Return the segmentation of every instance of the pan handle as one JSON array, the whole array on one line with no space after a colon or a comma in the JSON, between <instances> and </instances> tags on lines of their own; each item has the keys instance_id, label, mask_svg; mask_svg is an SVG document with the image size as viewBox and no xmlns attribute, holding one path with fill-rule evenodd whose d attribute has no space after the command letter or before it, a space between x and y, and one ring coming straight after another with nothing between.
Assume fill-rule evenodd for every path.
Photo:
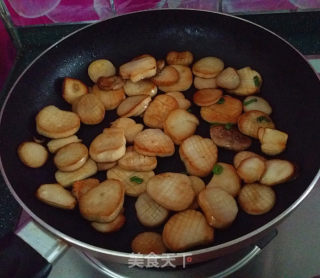
<instances>
[{"instance_id":1,"label":"pan handle","mask_svg":"<svg viewBox=\"0 0 320 278\"><path fill-rule=\"evenodd\" d=\"M52 267L52 263L60 257L68 247L67 243L50 234L49 232L44 230L34 222L30 220L24 227L14 234L15 233L10 233L0 240L0 278L23 278L28 277L43 278L48 276Z\"/></svg>"}]
</instances>

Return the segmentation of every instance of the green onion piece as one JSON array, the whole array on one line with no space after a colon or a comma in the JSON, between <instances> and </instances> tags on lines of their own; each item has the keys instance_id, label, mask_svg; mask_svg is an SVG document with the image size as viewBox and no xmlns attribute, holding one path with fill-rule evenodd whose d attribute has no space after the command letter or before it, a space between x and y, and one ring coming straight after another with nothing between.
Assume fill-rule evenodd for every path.
<instances>
[{"instance_id":1,"label":"green onion piece","mask_svg":"<svg viewBox=\"0 0 320 278\"><path fill-rule=\"evenodd\" d=\"M228 123L226 124L225 125L225 129L230 130L232 128L233 124L232 123Z\"/></svg>"},{"instance_id":2,"label":"green onion piece","mask_svg":"<svg viewBox=\"0 0 320 278\"><path fill-rule=\"evenodd\" d=\"M215 164L212 171L215 175L220 175L223 171L223 167L221 165L217 164Z\"/></svg>"},{"instance_id":3,"label":"green onion piece","mask_svg":"<svg viewBox=\"0 0 320 278\"><path fill-rule=\"evenodd\" d=\"M209 124L212 126L219 126L223 124L217 122L213 122Z\"/></svg>"},{"instance_id":4,"label":"green onion piece","mask_svg":"<svg viewBox=\"0 0 320 278\"><path fill-rule=\"evenodd\" d=\"M219 104L223 104L225 101L225 100L222 96L217 103Z\"/></svg>"},{"instance_id":5,"label":"green onion piece","mask_svg":"<svg viewBox=\"0 0 320 278\"><path fill-rule=\"evenodd\" d=\"M253 80L256 87L260 87L261 83L260 79L257 75L253 77Z\"/></svg>"},{"instance_id":6,"label":"green onion piece","mask_svg":"<svg viewBox=\"0 0 320 278\"><path fill-rule=\"evenodd\" d=\"M271 122L271 120L264 116L261 116L257 117L257 122L261 123L264 122Z\"/></svg>"},{"instance_id":7,"label":"green onion piece","mask_svg":"<svg viewBox=\"0 0 320 278\"><path fill-rule=\"evenodd\" d=\"M132 176L131 178L130 176L130 181L135 183L140 184L144 181L143 179L137 176Z\"/></svg>"},{"instance_id":8,"label":"green onion piece","mask_svg":"<svg viewBox=\"0 0 320 278\"><path fill-rule=\"evenodd\" d=\"M245 107L246 106L250 104L258 101L258 99L257 98L253 98L243 103Z\"/></svg>"}]
</instances>

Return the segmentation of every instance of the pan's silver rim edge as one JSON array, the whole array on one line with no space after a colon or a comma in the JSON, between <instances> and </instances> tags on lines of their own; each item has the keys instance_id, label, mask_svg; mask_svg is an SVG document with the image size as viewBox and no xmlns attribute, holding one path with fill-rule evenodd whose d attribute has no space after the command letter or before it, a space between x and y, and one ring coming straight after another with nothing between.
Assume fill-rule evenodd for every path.
<instances>
[{"instance_id":1,"label":"pan's silver rim edge","mask_svg":"<svg viewBox=\"0 0 320 278\"><path fill-rule=\"evenodd\" d=\"M35 62L61 42L75 34L85 29L105 21L109 21L115 18L126 16L131 14L146 13L151 13L157 11L165 10L173 11L182 10L211 13L234 18L243 21L249 24L254 25L275 36L285 43L304 59L317 78L317 73L304 56L303 54L287 41L275 33L260 25L234 15L226 14L220 12L192 9L167 9L154 9L135 12L114 16L107 19L101 20L80 28L64 37L59 40L36 57L17 78L9 92L2 106L0 114L0 126L2 121L4 111L6 104L18 82ZM184 256L197 255L224 249L243 242L255 236L256 236L272 227L282 220L294 210L307 196L315 186L320 177L320 169L310 184L299 198L289 207L275 218L259 228L245 235L228 242L218 245L190 252L174 253L169 253L171 257L176 258ZM14 190L4 171L1 155L0 156L0 171L11 193L20 205L34 220L56 236L63 239L74 246L89 250L89 251L121 258L126 259L132 258L135 254L110 250L88 244L69 236L50 226L29 209L19 197ZM164 258L168 255L165 254L163 255L158 255L154 257L159 259ZM142 255L137 255L140 257L145 257Z\"/></svg>"}]
</instances>

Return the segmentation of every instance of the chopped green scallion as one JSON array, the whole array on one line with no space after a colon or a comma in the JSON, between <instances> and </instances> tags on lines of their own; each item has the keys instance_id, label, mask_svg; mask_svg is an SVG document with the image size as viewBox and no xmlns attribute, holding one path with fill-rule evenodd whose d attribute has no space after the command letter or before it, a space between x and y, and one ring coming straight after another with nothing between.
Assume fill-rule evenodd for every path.
<instances>
[{"instance_id":1,"label":"chopped green scallion","mask_svg":"<svg viewBox=\"0 0 320 278\"><path fill-rule=\"evenodd\" d=\"M131 178L130 176L130 181L135 183L140 184L143 182L143 179L137 176L132 176Z\"/></svg>"},{"instance_id":2,"label":"chopped green scallion","mask_svg":"<svg viewBox=\"0 0 320 278\"><path fill-rule=\"evenodd\" d=\"M271 122L271 120L264 116L261 116L257 117L257 122L261 123L264 122Z\"/></svg>"},{"instance_id":3,"label":"chopped green scallion","mask_svg":"<svg viewBox=\"0 0 320 278\"><path fill-rule=\"evenodd\" d=\"M218 104L222 104L226 101L225 100L222 96L217 103Z\"/></svg>"},{"instance_id":4,"label":"chopped green scallion","mask_svg":"<svg viewBox=\"0 0 320 278\"><path fill-rule=\"evenodd\" d=\"M246 106L250 104L258 101L258 99L257 98L253 98L243 103L245 107Z\"/></svg>"},{"instance_id":5,"label":"chopped green scallion","mask_svg":"<svg viewBox=\"0 0 320 278\"><path fill-rule=\"evenodd\" d=\"M257 88L260 87L261 83L260 79L257 75L253 77L253 79L254 83Z\"/></svg>"},{"instance_id":6,"label":"chopped green scallion","mask_svg":"<svg viewBox=\"0 0 320 278\"><path fill-rule=\"evenodd\" d=\"M212 171L215 175L220 175L223 171L223 167L221 165L217 164L215 164Z\"/></svg>"}]
</instances>

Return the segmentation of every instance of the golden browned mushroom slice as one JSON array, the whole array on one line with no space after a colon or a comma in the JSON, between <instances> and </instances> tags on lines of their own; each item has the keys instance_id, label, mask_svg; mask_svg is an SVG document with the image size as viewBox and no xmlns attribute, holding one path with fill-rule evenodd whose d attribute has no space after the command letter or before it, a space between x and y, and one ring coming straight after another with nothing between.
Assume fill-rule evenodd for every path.
<instances>
[{"instance_id":1,"label":"golden browned mushroom slice","mask_svg":"<svg viewBox=\"0 0 320 278\"><path fill-rule=\"evenodd\" d=\"M152 97L156 95L157 93L157 87L154 83L149 80L141 80L137 82L133 82L130 80L126 80L124 87L124 90L127 96L144 95L146 95Z\"/></svg>"},{"instance_id":2,"label":"golden browned mushroom slice","mask_svg":"<svg viewBox=\"0 0 320 278\"><path fill-rule=\"evenodd\" d=\"M84 165L80 168L74 171L70 172L66 172L58 170L55 174L55 178L58 183L65 187L72 185L75 181L82 180L91 176L92 176L97 173L97 167L96 163L92 160L88 159Z\"/></svg>"},{"instance_id":3,"label":"golden browned mushroom slice","mask_svg":"<svg viewBox=\"0 0 320 278\"><path fill-rule=\"evenodd\" d=\"M278 159L273 159L265 161L266 169L263 175L260 180L260 183L266 185L271 186L287 182L293 176L295 172L295 168L293 164L290 161Z\"/></svg>"},{"instance_id":4,"label":"golden browned mushroom slice","mask_svg":"<svg viewBox=\"0 0 320 278\"><path fill-rule=\"evenodd\" d=\"M104 233L110 233L115 232L121 229L124 225L126 221L126 218L121 212L113 221L104 223L94 222L91 223L91 226L96 230L99 232Z\"/></svg>"},{"instance_id":5,"label":"golden browned mushroom slice","mask_svg":"<svg viewBox=\"0 0 320 278\"><path fill-rule=\"evenodd\" d=\"M155 58L149 55L145 55L138 57L131 61L120 66L119 71L120 74L123 79L129 79L134 82L137 82L143 79L150 78L148 77L153 77L156 73L157 67Z\"/></svg>"},{"instance_id":6,"label":"golden browned mushroom slice","mask_svg":"<svg viewBox=\"0 0 320 278\"><path fill-rule=\"evenodd\" d=\"M175 84L179 79L179 72L172 66L165 66L161 71L157 73L157 75L152 78L152 81L155 85L160 86L169 86Z\"/></svg>"},{"instance_id":7,"label":"golden browned mushroom slice","mask_svg":"<svg viewBox=\"0 0 320 278\"><path fill-rule=\"evenodd\" d=\"M40 144L33 142L29 141L31 142L24 142L20 144L17 150L18 155L22 163L27 166L33 168L38 168L44 165L48 158L48 153L45 147Z\"/></svg>"},{"instance_id":8,"label":"golden browned mushroom slice","mask_svg":"<svg viewBox=\"0 0 320 278\"><path fill-rule=\"evenodd\" d=\"M253 152L249 151L240 151L242 152L238 152L234 157L233 162L235 168L238 168L241 162L246 159L250 157L258 157L262 160L265 161L267 160L263 157Z\"/></svg>"},{"instance_id":9,"label":"golden browned mushroom slice","mask_svg":"<svg viewBox=\"0 0 320 278\"><path fill-rule=\"evenodd\" d=\"M70 210L74 208L76 204L76 200L69 191L65 189L59 184L43 184L37 189L36 196L40 201L41 201L49 205L59 208L65 209L69 209Z\"/></svg>"},{"instance_id":10,"label":"golden browned mushroom slice","mask_svg":"<svg viewBox=\"0 0 320 278\"><path fill-rule=\"evenodd\" d=\"M96 95L100 100L103 103L105 110L112 110L118 107L121 102L125 99L125 95L124 90L123 88L112 90L104 90L100 89L97 85L94 85L92 88L92 94Z\"/></svg>"},{"instance_id":11,"label":"golden browned mushroom slice","mask_svg":"<svg viewBox=\"0 0 320 278\"><path fill-rule=\"evenodd\" d=\"M197 91L193 96L193 101L196 105L201 106L209 106L214 104L218 102L222 96L222 90L218 89L213 89L209 88L211 89L202 89Z\"/></svg>"},{"instance_id":12,"label":"golden browned mushroom slice","mask_svg":"<svg viewBox=\"0 0 320 278\"><path fill-rule=\"evenodd\" d=\"M124 185L120 181L116 180L106 180L90 190L80 198L79 203L79 209L82 216L86 219L90 221L102 223L114 221L121 211L123 207L124 199Z\"/></svg>"},{"instance_id":13,"label":"golden browned mushroom slice","mask_svg":"<svg viewBox=\"0 0 320 278\"><path fill-rule=\"evenodd\" d=\"M247 96L243 101L243 110L246 112L254 110L260 111L265 113L269 115L272 113L272 109L270 105L266 100L261 97L255 96Z\"/></svg>"},{"instance_id":14,"label":"golden browned mushroom slice","mask_svg":"<svg viewBox=\"0 0 320 278\"><path fill-rule=\"evenodd\" d=\"M279 130L267 128L259 128L258 133L258 137L260 141L261 145L261 151L266 154L269 155L275 155L279 154L285 150L288 137L288 134Z\"/></svg>"},{"instance_id":15,"label":"golden browned mushroom slice","mask_svg":"<svg viewBox=\"0 0 320 278\"><path fill-rule=\"evenodd\" d=\"M150 171L155 169L157 165L157 158L154 156L146 156L135 151L133 147L134 146L131 146L127 147L125 155L121 158L119 159L118 164L120 167L126 170L137 171Z\"/></svg>"},{"instance_id":16,"label":"golden browned mushroom slice","mask_svg":"<svg viewBox=\"0 0 320 278\"><path fill-rule=\"evenodd\" d=\"M169 136L165 134L162 130L158 129L145 129L136 136L134 140L134 150L141 154L149 156L156 156L165 157L173 155L175 150L173 142Z\"/></svg>"},{"instance_id":17,"label":"golden browned mushroom slice","mask_svg":"<svg viewBox=\"0 0 320 278\"><path fill-rule=\"evenodd\" d=\"M157 67L157 73L158 73L164 68L166 64L165 65L165 60L161 59L159 61L158 59L156 63Z\"/></svg>"},{"instance_id":18,"label":"golden browned mushroom slice","mask_svg":"<svg viewBox=\"0 0 320 278\"><path fill-rule=\"evenodd\" d=\"M213 228L209 226L205 218L201 212L194 210L189 209L182 212L177 213L171 217L165 225L163 231L162 238L164 243L171 251L178 252L186 250L197 246L206 245L212 243L214 238L214 232Z\"/></svg>"},{"instance_id":19,"label":"golden browned mushroom slice","mask_svg":"<svg viewBox=\"0 0 320 278\"><path fill-rule=\"evenodd\" d=\"M116 70L113 64L109 60L105 59L99 59L90 63L89 67L88 68L88 74L91 80L95 83L96 83L100 76L109 77L115 75L116 71Z\"/></svg>"},{"instance_id":20,"label":"golden browned mushroom slice","mask_svg":"<svg viewBox=\"0 0 320 278\"><path fill-rule=\"evenodd\" d=\"M171 51L167 54L166 59L167 63L170 65L181 65L188 66L192 64L193 60L193 54L189 51L183 51L179 52L175 51Z\"/></svg>"},{"instance_id":21,"label":"golden browned mushroom slice","mask_svg":"<svg viewBox=\"0 0 320 278\"><path fill-rule=\"evenodd\" d=\"M272 120L268 115L263 112L255 110L254 110L243 113L238 119L238 127L240 131L244 134L254 138L258 138L258 132L259 128L263 127L264 128L275 128L275 126Z\"/></svg>"},{"instance_id":22,"label":"golden browned mushroom slice","mask_svg":"<svg viewBox=\"0 0 320 278\"><path fill-rule=\"evenodd\" d=\"M147 184L147 192L149 196L159 204L167 209L175 211L181 211L186 209L190 206L193 201L195 194L193 190L191 185L191 181L188 176L180 173L167 172L156 175L150 179Z\"/></svg>"},{"instance_id":23,"label":"golden browned mushroom slice","mask_svg":"<svg viewBox=\"0 0 320 278\"><path fill-rule=\"evenodd\" d=\"M79 116L75 113L69 111L65 111L60 109L53 105L45 107L39 111L36 117L36 124L37 132L42 135L51 138L62 138L70 136L74 134L79 130L80 126L80 120Z\"/></svg>"},{"instance_id":24,"label":"golden browned mushroom slice","mask_svg":"<svg viewBox=\"0 0 320 278\"><path fill-rule=\"evenodd\" d=\"M93 188L99 185L100 181L98 179L94 178L87 178L89 179L80 180L73 183L72 188L72 193L74 197L78 200L86 193Z\"/></svg>"},{"instance_id":25,"label":"golden browned mushroom slice","mask_svg":"<svg viewBox=\"0 0 320 278\"><path fill-rule=\"evenodd\" d=\"M172 111L171 111L167 117L164 123L164 132L170 136L174 143L178 145L182 143L182 141L191 136L194 134L196 129L199 124L199 121L196 116L183 109L177 109Z\"/></svg>"},{"instance_id":26,"label":"golden browned mushroom slice","mask_svg":"<svg viewBox=\"0 0 320 278\"><path fill-rule=\"evenodd\" d=\"M204 57L193 64L192 70L193 74L199 77L204 78L213 78L217 76L224 68L224 64L222 60L216 57Z\"/></svg>"},{"instance_id":27,"label":"golden browned mushroom slice","mask_svg":"<svg viewBox=\"0 0 320 278\"><path fill-rule=\"evenodd\" d=\"M88 93L88 87L81 81L80 80L68 77L66 77L63 82L62 89L62 96L65 100L67 102L70 104L71 104L79 97Z\"/></svg>"},{"instance_id":28,"label":"golden browned mushroom slice","mask_svg":"<svg viewBox=\"0 0 320 278\"><path fill-rule=\"evenodd\" d=\"M213 176L209 183L208 182L207 188L213 187L214 188L219 188L225 191L234 197L236 197L238 194L240 190L241 186L241 182L240 178L237 173L235 168L230 164L219 162L213 167Z\"/></svg>"},{"instance_id":29,"label":"golden browned mushroom slice","mask_svg":"<svg viewBox=\"0 0 320 278\"><path fill-rule=\"evenodd\" d=\"M100 162L96 163L97 165L98 171L103 171L108 170L112 168L117 165L117 161L113 162Z\"/></svg>"},{"instance_id":30,"label":"golden browned mushroom slice","mask_svg":"<svg viewBox=\"0 0 320 278\"><path fill-rule=\"evenodd\" d=\"M256 71L252 69L249 67L244 67L244 68L237 70L237 72L240 78L240 82L239 86L234 89L229 90L229 92L237 95L244 96L251 95L256 93L259 92L262 84L262 78L260 74Z\"/></svg>"},{"instance_id":31,"label":"golden browned mushroom slice","mask_svg":"<svg viewBox=\"0 0 320 278\"><path fill-rule=\"evenodd\" d=\"M153 171L132 171L123 169L119 166L115 166L107 171L107 178L110 179L120 180L125 187L125 193L130 196L136 197L146 191L146 187L149 180L155 175Z\"/></svg>"},{"instance_id":32,"label":"golden browned mushroom slice","mask_svg":"<svg viewBox=\"0 0 320 278\"><path fill-rule=\"evenodd\" d=\"M81 142L82 140L77 137L76 135L74 135L64 138L54 139L50 140L47 144L48 150L49 148L50 153L54 153L59 149L71 143Z\"/></svg>"},{"instance_id":33,"label":"golden browned mushroom slice","mask_svg":"<svg viewBox=\"0 0 320 278\"><path fill-rule=\"evenodd\" d=\"M217 160L218 151L216 145L210 139L202 137L198 135L194 135L184 140L180 146L179 150L180 158L184 162L186 169L189 174L201 177L207 176L211 171L213 167Z\"/></svg>"},{"instance_id":34,"label":"golden browned mushroom slice","mask_svg":"<svg viewBox=\"0 0 320 278\"><path fill-rule=\"evenodd\" d=\"M171 85L165 86L164 85L160 86L159 87L160 90L164 92L181 91L185 91L189 89L191 87L193 79L192 73L189 67L181 65L170 65L175 68L179 74L179 78L177 82Z\"/></svg>"},{"instance_id":35,"label":"golden browned mushroom slice","mask_svg":"<svg viewBox=\"0 0 320 278\"><path fill-rule=\"evenodd\" d=\"M166 219L168 217L169 211L165 208L160 205L155 201L146 193L143 193L139 195L135 204L135 207L137 214L138 219L142 225L149 227L156 227L162 224Z\"/></svg>"},{"instance_id":36,"label":"golden browned mushroom slice","mask_svg":"<svg viewBox=\"0 0 320 278\"><path fill-rule=\"evenodd\" d=\"M255 156L244 159L237 168L237 173L240 177L245 183L253 183L260 180L266 169L265 162L265 160L260 158L261 157L259 157Z\"/></svg>"},{"instance_id":37,"label":"golden browned mushroom slice","mask_svg":"<svg viewBox=\"0 0 320 278\"><path fill-rule=\"evenodd\" d=\"M183 93L179 92L169 92L165 94L171 96L175 98L178 104L178 106L179 108L187 110L191 105L191 104L190 100L186 99Z\"/></svg>"},{"instance_id":38,"label":"golden browned mushroom slice","mask_svg":"<svg viewBox=\"0 0 320 278\"><path fill-rule=\"evenodd\" d=\"M78 98L73 104L72 108L73 112L77 113L82 123L90 125L94 125L99 123L103 121L105 114L105 109L104 105L98 97L94 94L89 93L91 94L86 94Z\"/></svg>"},{"instance_id":39,"label":"golden browned mushroom slice","mask_svg":"<svg viewBox=\"0 0 320 278\"><path fill-rule=\"evenodd\" d=\"M193 202L190 206L189 209L197 209L199 207L197 199L197 197L201 191L205 189L205 185L204 181L200 178L196 176L189 176L189 178L191 181L191 185L195 193L195 197Z\"/></svg>"},{"instance_id":40,"label":"golden browned mushroom slice","mask_svg":"<svg viewBox=\"0 0 320 278\"><path fill-rule=\"evenodd\" d=\"M149 127L154 128L163 128L163 124L168 115L171 111L176 109L178 108L178 104L174 97L165 94L161 94L161 95L156 96L152 102L150 103L145 112L143 118L144 123Z\"/></svg>"},{"instance_id":41,"label":"golden browned mushroom slice","mask_svg":"<svg viewBox=\"0 0 320 278\"><path fill-rule=\"evenodd\" d=\"M247 213L253 215L259 215L264 214L270 211L273 207L275 205L276 197L275 193L272 188L256 183L254 184L246 184L241 190L238 198L239 206Z\"/></svg>"},{"instance_id":42,"label":"golden browned mushroom slice","mask_svg":"<svg viewBox=\"0 0 320 278\"><path fill-rule=\"evenodd\" d=\"M227 125L223 125L211 126L210 131L210 136L213 141L217 146L231 150L238 151L242 151L249 148L251 146L252 142L251 138L242 134L242 133L238 131L238 129L229 124L225 124Z\"/></svg>"},{"instance_id":43,"label":"golden browned mushroom slice","mask_svg":"<svg viewBox=\"0 0 320 278\"><path fill-rule=\"evenodd\" d=\"M154 253L155 254L160 254L165 253L167 249L162 241L162 238L160 234L153 232L145 232L138 234L133 240L131 244L132 251L135 253L146 254Z\"/></svg>"},{"instance_id":44,"label":"golden browned mushroom slice","mask_svg":"<svg viewBox=\"0 0 320 278\"><path fill-rule=\"evenodd\" d=\"M150 102L151 102L151 98L150 96L142 95L138 95L136 96L132 96L128 97L120 103L120 104L117 109L117 114L121 117L127 117L138 116L142 114L147 108Z\"/></svg>"},{"instance_id":45,"label":"golden browned mushroom slice","mask_svg":"<svg viewBox=\"0 0 320 278\"><path fill-rule=\"evenodd\" d=\"M67 172L71 172L76 170L83 166L84 165L88 158L88 150L86 146L84 144L80 143L72 143L65 146L58 150L54 157L54 163L59 170Z\"/></svg>"},{"instance_id":46,"label":"golden browned mushroom slice","mask_svg":"<svg viewBox=\"0 0 320 278\"><path fill-rule=\"evenodd\" d=\"M238 207L234 197L225 191L219 188L211 187L207 187L205 190L201 191L198 197L198 203L205 215L209 225L215 228L225 228L231 225L235 219L237 215L238 211Z\"/></svg>"},{"instance_id":47,"label":"golden browned mushroom slice","mask_svg":"<svg viewBox=\"0 0 320 278\"><path fill-rule=\"evenodd\" d=\"M143 124L139 124L134 121L133 119L124 117L121 117L111 123L111 127L116 127L121 128L124 130L124 134L127 142L130 143L132 143L136 135L143 130L144 127Z\"/></svg>"},{"instance_id":48,"label":"golden browned mushroom slice","mask_svg":"<svg viewBox=\"0 0 320 278\"><path fill-rule=\"evenodd\" d=\"M226 67L216 78L216 82L219 87L227 89L234 89L238 87L240 83L240 78L237 72L234 68L230 67Z\"/></svg>"},{"instance_id":49,"label":"golden browned mushroom slice","mask_svg":"<svg viewBox=\"0 0 320 278\"><path fill-rule=\"evenodd\" d=\"M196 76L194 78L194 87L199 90L201 89L216 88L217 88L216 79L217 78L203 78Z\"/></svg>"},{"instance_id":50,"label":"golden browned mushroom slice","mask_svg":"<svg viewBox=\"0 0 320 278\"><path fill-rule=\"evenodd\" d=\"M241 101L237 99L227 95L226 95L220 98L220 100L216 103L206 107L201 107L200 113L202 118L206 121L210 123L221 123L219 124L236 123L238 119L238 118L242 112L242 105Z\"/></svg>"},{"instance_id":51,"label":"golden browned mushroom slice","mask_svg":"<svg viewBox=\"0 0 320 278\"><path fill-rule=\"evenodd\" d=\"M101 76L97 81L97 86L102 90L107 90L105 91L113 90L117 90L121 89L124 85L124 83L123 79L119 76L113 75L115 76L104 77L106 76Z\"/></svg>"},{"instance_id":52,"label":"golden browned mushroom slice","mask_svg":"<svg viewBox=\"0 0 320 278\"><path fill-rule=\"evenodd\" d=\"M90 157L97 162L112 162L116 161L122 157L125 153L126 147L126 141L123 129L119 128L111 127L113 128L108 128L104 129L103 133L100 134L94 138L90 145L89 150Z\"/></svg>"}]
</instances>

